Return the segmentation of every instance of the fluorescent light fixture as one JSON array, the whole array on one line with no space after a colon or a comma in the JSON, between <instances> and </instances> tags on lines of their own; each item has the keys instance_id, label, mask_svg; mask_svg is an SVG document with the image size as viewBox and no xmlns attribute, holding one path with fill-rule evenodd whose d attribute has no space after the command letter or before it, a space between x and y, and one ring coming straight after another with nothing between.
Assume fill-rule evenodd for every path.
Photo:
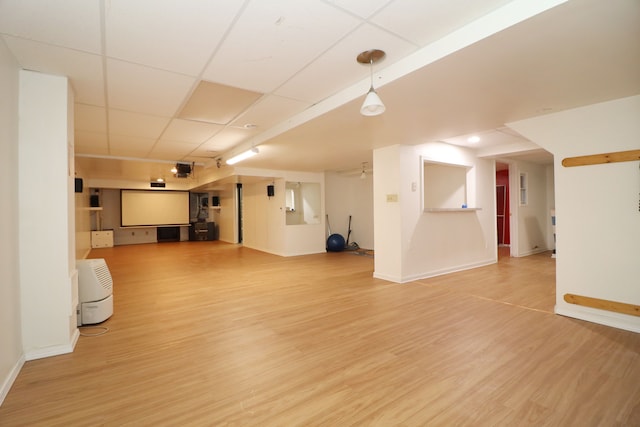
<instances>
[{"instance_id":1,"label":"fluorescent light fixture","mask_svg":"<svg viewBox=\"0 0 640 427\"><path fill-rule=\"evenodd\" d=\"M255 147L235 156L227 160L226 162L228 165L232 165L239 162L251 157L259 153L259 149Z\"/></svg>"}]
</instances>

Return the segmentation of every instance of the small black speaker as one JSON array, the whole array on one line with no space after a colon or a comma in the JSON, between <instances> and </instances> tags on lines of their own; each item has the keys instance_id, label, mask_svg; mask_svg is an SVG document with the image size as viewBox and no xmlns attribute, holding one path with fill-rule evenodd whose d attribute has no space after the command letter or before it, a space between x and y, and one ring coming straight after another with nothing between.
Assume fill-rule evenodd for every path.
<instances>
[{"instance_id":1,"label":"small black speaker","mask_svg":"<svg viewBox=\"0 0 640 427\"><path fill-rule=\"evenodd\" d=\"M75 178L75 193L82 193L83 191L83 179L81 178Z\"/></svg>"},{"instance_id":2,"label":"small black speaker","mask_svg":"<svg viewBox=\"0 0 640 427\"><path fill-rule=\"evenodd\" d=\"M212 206L220 206L220 201L218 196L212 196Z\"/></svg>"},{"instance_id":3,"label":"small black speaker","mask_svg":"<svg viewBox=\"0 0 640 427\"><path fill-rule=\"evenodd\" d=\"M90 207L100 207L99 200L99 195L90 195Z\"/></svg>"},{"instance_id":4,"label":"small black speaker","mask_svg":"<svg viewBox=\"0 0 640 427\"><path fill-rule=\"evenodd\" d=\"M267 193L268 197L273 197L275 194L275 189L274 185L267 185Z\"/></svg>"}]
</instances>

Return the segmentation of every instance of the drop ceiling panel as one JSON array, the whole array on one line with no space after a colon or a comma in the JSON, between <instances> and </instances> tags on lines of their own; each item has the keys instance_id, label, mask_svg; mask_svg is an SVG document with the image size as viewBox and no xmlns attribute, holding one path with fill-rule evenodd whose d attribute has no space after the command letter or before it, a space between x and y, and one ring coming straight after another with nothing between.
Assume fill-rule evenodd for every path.
<instances>
[{"instance_id":1,"label":"drop ceiling panel","mask_svg":"<svg viewBox=\"0 0 640 427\"><path fill-rule=\"evenodd\" d=\"M235 0L213 1L207 0L190 0L188 4L180 0L111 0L106 3L106 47L108 56L171 71L196 76L200 74L243 3Z\"/></svg>"},{"instance_id":2,"label":"drop ceiling panel","mask_svg":"<svg viewBox=\"0 0 640 427\"><path fill-rule=\"evenodd\" d=\"M434 41L504 5L513 0L491 0L471 2L467 0L434 0L430 1L396 0L375 15L370 21L417 44L423 46Z\"/></svg>"},{"instance_id":3,"label":"drop ceiling panel","mask_svg":"<svg viewBox=\"0 0 640 427\"><path fill-rule=\"evenodd\" d=\"M392 2L389 0L328 0L328 2L351 12L363 18L367 18L375 12L387 4Z\"/></svg>"},{"instance_id":4,"label":"drop ceiling panel","mask_svg":"<svg viewBox=\"0 0 640 427\"><path fill-rule=\"evenodd\" d=\"M106 133L100 133L84 131L76 131L74 137L74 148L76 154L97 155L109 155L109 147Z\"/></svg>"},{"instance_id":5,"label":"drop ceiling panel","mask_svg":"<svg viewBox=\"0 0 640 427\"><path fill-rule=\"evenodd\" d=\"M264 93L271 92L320 54L357 26L361 22L354 17L327 4L314 0L280 0L276 1L255 1L250 3L203 74L205 79Z\"/></svg>"},{"instance_id":6,"label":"drop ceiling panel","mask_svg":"<svg viewBox=\"0 0 640 427\"><path fill-rule=\"evenodd\" d=\"M109 129L111 136L115 135L148 138L157 139L168 124L170 119L140 113L136 113L119 110L109 109Z\"/></svg>"},{"instance_id":7,"label":"drop ceiling panel","mask_svg":"<svg viewBox=\"0 0 640 427\"><path fill-rule=\"evenodd\" d=\"M74 111L75 129L81 131L104 133L107 133L106 114L106 109L103 107L99 107L91 105L81 104L76 103L74 107Z\"/></svg>"},{"instance_id":8,"label":"drop ceiling panel","mask_svg":"<svg viewBox=\"0 0 640 427\"><path fill-rule=\"evenodd\" d=\"M333 94L370 75L370 68L357 62L356 58L359 53L373 48L385 51L387 55L384 60L374 66L374 71L378 71L386 65L396 61L416 50L417 46L413 45L394 35L370 24L365 24L349 35L303 70L275 91L276 94L315 103L328 95ZM368 84L362 91L367 92Z\"/></svg>"},{"instance_id":9,"label":"drop ceiling panel","mask_svg":"<svg viewBox=\"0 0 640 427\"><path fill-rule=\"evenodd\" d=\"M263 131L283 121L287 118L302 111L312 104L283 97L271 95L264 97L250 109L231 124L236 127L244 127L249 124L257 126L257 132Z\"/></svg>"},{"instance_id":10,"label":"drop ceiling panel","mask_svg":"<svg viewBox=\"0 0 640 427\"><path fill-rule=\"evenodd\" d=\"M151 138L133 137L131 136L111 135L109 141L110 151L112 156L123 157L129 157L146 158L157 140Z\"/></svg>"},{"instance_id":11,"label":"drop ceiling panel","mask_svg":"<svg viewBox=\"0 0 640 427\"><path fill-rule=\"evenodd\" d=\"M45 73L64 76L68 77L74 90L76 102L103 106L105 105L102 61L100 56L75 50L53 46L16 37L4 36L7 45L23 68Z\"/></svg>"},{"instance_id":12,"label":"drop ceiling panel","mask_svg":"<svg viewBox=\"0 0 640 427\"><path fill-rule=\"evenodd\" d=\"M107 62L109 107L167 117L173 116L190 91L196 80L191 77L116 60L108 59Z\"/></svg>"},{"instance_id":13,"label":"drop ceiling panel","mask_svg":"<svg viewBox=\"0 0 640 427\"><path fill-rule=\"evenodd\" d=\"M187 102L179 113L179 118L218 124L227 124L243 111L256 101L263 94L246 90L205 81L201 81Z\"/></svg>"},{"instance_id":14,"label":"drop ceiling panel","mask_svg":"<svg viewBox=\"0 0 640 427\"><path fill-rule=\"evenodd\" d=\"M160 140L152 149L148 155L149 158L161 160L168 160L177 161L182 160L201 144L180 142L164 140Z\"/></svg>"},{"instance_id":15,"label":"drop ceiling panel","mask_svg":"<svg viewBox=\"0 0 640 427\"><path fill-rule=\"evenodd\" d=\"M202 145L198 151L199 153L201 150L208 151L224 151L230 148L256 134L257 130L252 130L233 128L228 127L214 136Z\"/></svg>"},{"instance_id":16,"label":"drop ceiling panel","mask_svg":"<svg viewBox=\"0 0 640 427\"><path fill-rule=\"evenodd\" d=\"M38 0L30 0L28 1L0 1L0 33L9 34L54 45L61 46L92 53L101 53L100 0L72 0L60 1Z\"/></svg>"},{"instance_id":17,"label":"drop ceiling panel","mask_svg":"<svg viewBox=\"0 0 640 427\"><path fill-rule=\"evenodd\" d=\"M198 144L202 143L213 136L216 133L223 129L223 126L214 124L196 121L179 119L173 119L162 135L162 139L177 142L186 142Z\"/></svg>"}]
</instances>

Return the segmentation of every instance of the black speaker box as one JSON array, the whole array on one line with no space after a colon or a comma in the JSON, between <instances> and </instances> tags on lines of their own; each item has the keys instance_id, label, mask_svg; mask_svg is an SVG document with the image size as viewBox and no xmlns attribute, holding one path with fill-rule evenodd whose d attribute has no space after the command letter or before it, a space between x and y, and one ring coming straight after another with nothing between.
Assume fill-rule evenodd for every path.
<instances>
[{"instance_id":1,"label":"black speaker box","mask_svg":"<svg viewBox=\"0 0 640 427\"><path fill-rule=\"evenodd\" d=\"M220 206L220 201L218 196L212 196L212 206Z\"/></svg>"},{"instance_id":2,"label":"black speaker box","mask_svg":"<svg viewBox=\"0 0 640 427\"><path fill-rule=\"evenodd\" d=\"M83 179L81 178L75 178L75 192L78 193L82 193L83 191Z\"/></svg>"},{"instance_id":3,"label":"black speaker box","mask_svg":"<svg viewBox=\"0 0 640 427\"><path fill-rule=\"evenodd\" d=\"M273 197L275 193L275 189L274 185L268 185L267 188L267 193L268 197Z\"/></svg>"},{"instance_id":4,"label":"black speaker box","mask_svg":"<svg viewBox=\"0 0 640 427\"><path fill-rule=\"evenodd\" d=\"M99 199L99 195L90 195L90 207L100 207Z\"/></svg>"}]
</instances>

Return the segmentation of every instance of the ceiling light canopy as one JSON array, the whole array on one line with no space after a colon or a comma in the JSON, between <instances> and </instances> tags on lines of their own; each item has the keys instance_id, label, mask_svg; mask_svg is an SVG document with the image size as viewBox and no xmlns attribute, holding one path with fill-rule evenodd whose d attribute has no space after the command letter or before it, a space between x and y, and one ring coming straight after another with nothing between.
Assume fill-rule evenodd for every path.
<instances>
[{"instance_id":1,"label":"ceiling light canopy","mask_svg":"<svg viewBox=\"0 0 640 427\"><path fill-rule=\"evenodd\" d=\"M357 61L362 64L367 64L370 66L371 78L371 85L360 110L361 114L365 116L374 116L382 114L386 109L382 101L374 89L373 84L373 64L381 60L385 57L385 52L377 49L372 49L360 53L357 57Z\"/></svg>"},{"instance_id":2,"label":"ceiling light canopy","mask_svg":"<svg viewBox=\"0 0 640 427\"><path fill-rule=\"evenodd\" d=\"M360 179L366 179L366 173L365 169L367 162L363 162L362 165L362 171L360 177Z\"/></svg>"},{"instance_id":3,"label":"ceiling light canopy","mask_svg":"<svg viewBox=\"0 0 640 427\"><path fill-rule=\"evenodd\" d=\"M255 147L235 156L227 160L226 162L228 165L232 165L239 162L251 157L259 153L259 151L257 147Z\"/></svg>"}]
</instances>

